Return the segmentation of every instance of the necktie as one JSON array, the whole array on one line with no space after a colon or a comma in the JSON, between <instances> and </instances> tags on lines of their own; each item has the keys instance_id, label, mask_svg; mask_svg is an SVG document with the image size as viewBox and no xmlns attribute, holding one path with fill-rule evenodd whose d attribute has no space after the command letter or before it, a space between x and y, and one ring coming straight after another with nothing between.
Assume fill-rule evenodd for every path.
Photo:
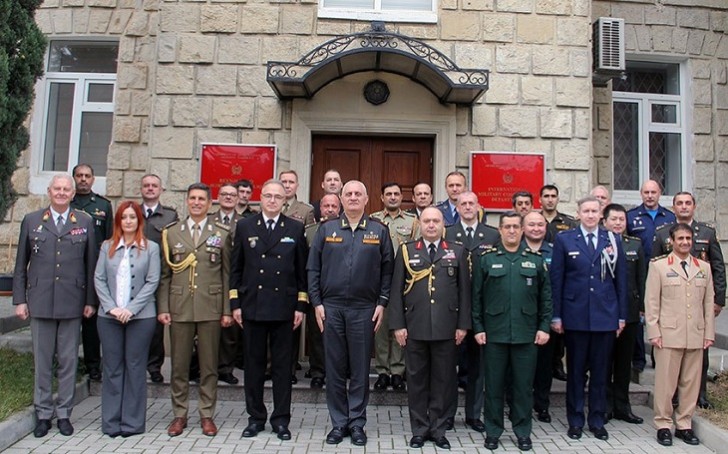
<instances>
[{"instance_id":1,"label":"necktie","mask_svg":"<svg viewBox=\"0 0 728 454\"><path fill-rule=\"evenodd\" d=\"M226 225L229 225L230 221L230 220L228 215L225 215L223 219L223 223Z\"/></svg>"},{"instance_id":2,"label":"necktie","mask_svg":"<svg viewBox=\"0 0 728 454\"><path fill-rule=\"evenodd\" d=\"M472 240L473 238L473 228L471 227L467 227L466 230L466 234L467 238Z\"/></svg>"},{"instance_id":3,"label":"necktie","mask_svg":"<svg viewBox=\"0 0 728 454\"><path fill-rule=\"evenodd\" d=\"M434 243L431 243L429 246L429 253L430 261L434 263L436 254L436 247Z\"/></svg>"},{"instance_id":4,"label":"necktie","mask_svg":"<svg viewBox=\"0 0 728 454\"><path fill-rule=\"evenodd\" d=\"M267 228L268 236L270 237L272 233L274 225L274 220L272 219L268 219L267 222Z\"/></svg>"},{"instance_id":5,"label":"necktie","mask_svg":"<svg viewBox=\"0 0 728 454\"><path fill-rule=\"evenodd\" d=\"M688 266L687 262L683 260L683 261L680 262L683 269L686 275L686 277L689 277L688 272L687 266Z\"/></svg>"},{"instance_id":6,"label":"necktie","mask_svg":"<svg viewBox=\"0 0 728 454\"><path fill-rule=\"evenodd\" d=\"M195 246L197 246L200 238L200 228L199 224L195 223L193 226L193 242Z\"/></svg>"},{"instance_id":7,"label":"necktie","mask_svg":"<svg viewBox=\"0 0 728 454\"><path fill-rule=\"evenodd\" d=\"M146 211L146 218L150 218L153 213L152 209L151 208L147 208Z\"/></svg>"},{"instance_id":8,"label":"necktie","mask_svg":"<svg viewBox=\"0 0 728 454\"><path fill-rule=\"evenodd\" d=\"M596 248L594 243L594 239L595 235L593 233L589 233L588 235L587 233L588 243L589 249L592 254L592 255L596 252Z\"/></svg>"},{"instance_id":9,"label":"necktie","mask_svg":"<svg viewBox=\"0 0 728 454\"><path fill-rule=\"evenodd\" d=\"M59 232L63 227L64 225L64 220L62 215L59 215L57 219L56 227Z\"/></svg>"}]
</instances>

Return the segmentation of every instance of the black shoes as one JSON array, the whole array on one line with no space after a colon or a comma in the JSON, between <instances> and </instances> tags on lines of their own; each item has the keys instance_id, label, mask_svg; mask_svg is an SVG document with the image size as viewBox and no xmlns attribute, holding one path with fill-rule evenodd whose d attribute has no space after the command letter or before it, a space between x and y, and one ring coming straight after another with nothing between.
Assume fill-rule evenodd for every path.
<instances>
[{"instance_id":1,"label":"black shoes","mask_svg":"<svg viewBox=\"0 0 728 454\"><path fill-rule=\"evenodd\" d=\"M367 442L367 437L364 431L363 427L354 426L350 428L350 433L352 444L359 446L365 446Z\"/></svg>"},{"instance_id":2,"label":"black shoes","mask_svg":"<svg viewBox=\"0 0 728 454\"><path fill-rule=\"evenodd\" d=\"M567 434L570 439L579 440L582 436L582 428L578 427L574 427L570 426L568 429Z\"/></svg>"},{"instance_id":3,"label":"black shoes","mask_svg":"<svg viewBox=\"0 0 728 454\"><path fill-rule=\"evenodd\" d=\"M287 426L283 425L279 425L281 426L277 426L273 427L273 432L277 434L277 436L279 439L284 441L291 440L291 433Z\"/></svg>"},{"instance_id":4,"label":"black shoes","mask_svg":"<svg viewBox=\"0 0 728 454\"><path fill-rule=\"evenodd\" d=\"M239 383L239 379L235 377L232 373L222 373L218 374L218 380L227 383L231 385L235 385Z\"/></svg>"},{"instance_id":5,"label":"black shoes","mask_svg":"<svg viewBox=\"0 0 728 454\"><path fill-rule=\"evenodd\" d=\"M693 445L699 445L700 442L698 438L691 429L675 429L675 438L683 440L686 444Z\"/></svg>"},{"instance_id":6,"label":"black shoes","mask_svg":"<svg viewBox=\"0 0 728 454\"><path fill-rule=\"evenodd\" d=\"M465 422L466 426L467 426L476 431L481 433L485 431L485 426L483 422L479 419L466 419Z\"/></svg>"},{"instance_id":7,"label":"black shoes","mask_svg":"<svg viewBox=\"0 0 728 454\"><path fill-rule=\"evenodd\" d=\"M404 391L406 390L406 386L403 377L400 375L394 374L391 378L391 384L392 388L396 391Z\"/></svg>"},{"instance_id":8,"label":"black shoes","mask_svg":"<svg viewBox=\"0 0 728 454\"><path fill-rule=\"evenodd\" d=\"M335 427L327 434L326 441L327 444L338 444L342 442L344 437L349 436L349 430L345 427Z\"/></svg>"},{"instance_id":9,"label":"black shoes","mask_svg":"<svg viewBox=\"0 0 728 454\"><path fill-rule=\"evenodd\" d=\"M518 448L522 451L528 451L532 449L532 442L530 438L531 437L525 436L527 437L517 437L517 444Z\"/></svg>"},{"instance_id":10,"label":"black shoes","mask_svg":"<svg viewBox=\"0 0 728 454\"><path fill-rule=\"evenodd\" d=\"M452 417L450 417L446 419L446 430L453 430L454 426L454 418Z\"/></svg>"},{"instance_id":11,"label":"black shoes","mask_svg":"<svg viewBox=\"0 0 728 454\"><path fill-rule=\"evenodd\" d=\"M660 445L667 446L672 446L672 435L669 429L666 429L662 428L664 429L659 429L657 432L657 440Z\"/></svg>"},{"instance_id":12,"label":"black shoes","mask_svg":"<svg viewBox=\"0 0 728 454\"><path fill-rule=\"evenodd\" d=\"M607 430L603 427L599 428L590 428L589 431L593 433L593 434L597 439L606 441L609 438Z\"/></svg>"},{"instance_id":13,"label":"black shoes","mask_svg":"<svg viewBox=\"0 0 728 454\"><path fill-rule=\"evenodd\" d=\"M150 378L153 383L163 383L164 379L162 374L158 371L152 371L154 372L150 372Z\"/></svg>"},{"instance_id":14,"label":"black shoes","mask_svg":"<svg viewBox=\"0 0 728 454\"><path fill-rule=\"evenodd\" d=\"M705 397L703 396L699 398L697 402L697 406L702 409L714 409L714 405Z\"/></svg>"},{"instance_id":15,"label":"black shoes","mask_svg":"<svg viewBox=\"0 0 728 454\"><path fill-rule=\"evenodd\" d=\"M33 432L35 438L39 438L43 437L47 435L51 427L52 427L50 419L39 419L37 422Z\"/></svg>"},{"instance_id":16,"label":"black shoes","mask_svg":"<svg viewBox=\"0 0 728 454\"><path fill-rule=\"evenodd\" d=\"M257 436L257 434L265 429L265 425L263 424L250 423L244 430L242 434L243 437L248 438Z\"/></svg>"},{"instance_id":17,"label":"black shoes","mask_svg":"<svg viewBox=\"0 0 728 454\"><path fill-rule=\"evenodd\" d=\"M315 377L311 379L310 386L313 389L322 389L324 385L324 378L320 377Z\"/></svg>"},{"instance_id":18,"label":"black shoes","mask_svg":"<svg viewBox=\"0 0 728 454\"><path fill-rule=\"evenodd\" d=\"M560 381L566 381L567 379L567 375L563 369L559 369L557 368L553 370L553 378Z\"/></svg>"},{"instance_id":19,"label":"black shoes","mask_svg":"<svg viewBox=\"0 0 728 454\"><path fill-rule=\"evenodd\" d=\"M386 390L386 388L390 386L390 377L386 374L379 374L378 378L374 385L374 389L382 391L382 390Z\"/></svg>"},{"instance_id":20,"label":"black shoes","mask_svg":"<svg viewBox=\"0 0 728 454\"><path fill-rule=\"evenodd\" d=\"M435 444L438 448L448 450L452 449L451 448L451 446L448 440L445 436L441 436L435 440Z\"/></svg>"},{"instance_id":21,"label":"black shoes","mask_svg":"<svg viewBox=\"0 0 728 454\"><path fill-rule=\"evenodd\" d=\"M102 374L99 368L91 368L88 373L90 380L98 382L102 381Z\"/></svg>"},{"instance_id":22,"label":"black shoes","mask_svg":"<svg viewBox=\"0 0 728 454\"><path fill-rule=\"evenodd\" d=\"M487 436L484 444L485 448L489 450L496 450L498 447L499 443L499 439L495 437L493 437Z\"/></svg>"},{"instance_id":23,"label":"black shoes","mask_svg":"<svg viewBox=\"0 0 728 454\"><path fill-rule=\"evenodd\" d=\"M550 423L552 422L552 420L548 410L536 410L536 416L539 422Z\"/></svg>"},{"instance_id":24,"label":"black shoes","mask_svg":"<svg viewBox=\"0 0 728 454\"><path fill-rule=\"evenodd\" d=\"M411 448L418 449L424 447L425 437L421 436L413 436L410 440L409 445Z\"/></svg>"},{"instance_id":25,"label":"black shoes","mask_svg":"<svg viewBox=\"0 0 728 454\"><path fill-rule=\"evenodd\" d=\"M298 380L296 375L294 373L291 378L291 384L294 385L298 383Z\"/></svg>"},{"instance_id":26,"label":"black shoes","mask_svg":"<svg viewBox=\"0 0 728 454\"><path fill-rule=\"evenodd\" d=\"M68 418L60 418L62 419L58 419L57 424L59 430L61 434L65 436L69 436L73 434L74 430L74 429Z\"/></svg>"},{"instance_id":27,"label":"black shoes","mask_svg":"<svg viewBox=\"0 0 728 454\"><path fill-rule=\"evenodd\" d=\"M644 422L643 418L637 416L630 412L625 414L619 413L614 413L611 415L614 419L623 421L632 424L641 424Z\"/></svg>"}]
</instances>

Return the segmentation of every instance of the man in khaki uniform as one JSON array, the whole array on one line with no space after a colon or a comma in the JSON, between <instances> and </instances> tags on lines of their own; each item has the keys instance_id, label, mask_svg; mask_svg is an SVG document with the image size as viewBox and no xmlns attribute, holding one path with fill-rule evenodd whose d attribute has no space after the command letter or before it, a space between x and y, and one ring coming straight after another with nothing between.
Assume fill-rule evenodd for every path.
<instances>
[{"instance_id":1,"label":"man in khaki uniform","mask_svg":"<svg viewBox=\"0 0 728 454\"><path fill-rule=\"evenodd\" d=\"M189 390L189 368L194 339L197 333L200 369L199 410L203 434L213 436L218 433L213 418L215 410L218 376L217 372L221 327L229 327L233 322L228 298L231 240L227 231L212 224L207 216L211 203L210 189L206 184L196 183L188 187L186 200L189 216L184 221L171 224L163 231L162 242L163 255L161 279L157 293L158 321L170 326L172 371L171 390L174 418L168 429L168 435L173 437L181 434L187 425Z\"/></svg>"},{"instance_id":2,"label":"man in khaki uniform","mask_svg":"<svg viewBox=\"0 0 728 454\"><path fill-rule=\"evenodd\" d=\"M688 224L680 223L669 228L673 249L669 255L656 258L650 263L646 285L645 305L647 333L654 350L656 366L654 396L654 422L657 429L657 441L666 447L672 444L671 430L673 419L672 397L676 387L680 396L679 403L675 411L675 437L691 445L699 445L699 440L692 431L691 420L696 406L700 385L703 351L712 345L715 337L714 314L714 291L710 264L691 256L693 230Z\"/></svg>"},{"instance_id":3,"label":"man in khaki uniform","mask_svg":"<svg viewBox=\"0 0 728 454\"><path fill-rule=\"evenodd\" d=\"M386 309L383 323L385 328L378 330L375 336L375 369L378 374L378 379L374 385L374 389L384 390L390 385L395 390L405 390L404 376L405 370L404 353L394 337L393 332L388 329L387 312ZM390 182L383 185L381 199L386 209L373 213L371 216L388 226L390 236L395 254L401 244L419 237L419 224L416 216L401 209L402 193L400 186L396 183Z\"/></svg>"},{"instance_id":4,"label":"man in khaki uniform","mask_svg":"<svg viewBox=\"0 0 728 454\"><path fill-rule=\"evenodd\" d=\"M285 190L286 200L283 207L282 213L289 217L302 223L306 226L315 222L314 215L314 210L312 206L306 203L297 200L297 190L299 185L297 173L293 170L289 170L279 173L279 179L283 184Z\"/></svg>"}]
</instances>

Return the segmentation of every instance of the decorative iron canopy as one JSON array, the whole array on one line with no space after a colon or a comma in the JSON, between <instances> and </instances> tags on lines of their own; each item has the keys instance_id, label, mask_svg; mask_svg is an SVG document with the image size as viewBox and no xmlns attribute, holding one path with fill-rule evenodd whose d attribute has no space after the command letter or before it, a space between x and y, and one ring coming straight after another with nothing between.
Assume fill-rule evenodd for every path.
<instances>
[{"instance_id":1,"label":"decorative iron canopy","mask_svg":"<svg viewBox=\"0 0 728 454\"><path fill-rule=\"evenodd\" d=\"M267 80L280 99L300 98L311 98L322 88L333 81L355 73L367 71L382 71L401 75L421 84L429 90L443 103L472 104L488 89L489 69L461 69L448 57L422 41L398 34L385 31L383 23L373 23L370 31L339 36L319 46L296 62L269 61L267 65Z\"/></svg>"}]
</instances>

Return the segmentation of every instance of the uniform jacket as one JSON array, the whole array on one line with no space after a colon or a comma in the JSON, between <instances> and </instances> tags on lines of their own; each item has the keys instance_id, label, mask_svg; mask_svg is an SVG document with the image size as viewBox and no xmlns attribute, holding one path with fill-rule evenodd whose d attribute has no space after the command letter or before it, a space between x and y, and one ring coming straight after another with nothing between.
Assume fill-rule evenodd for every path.
<instances>
[{"instance_id":1,"label":"uniform jacket","mask_svg":"<svg viewBox=\"0 0 728 454\"><path fill-rule=\"evenodd\" d=\"M601 263L602 251L612 249L607 230L598 229L596 252L592 255L580 228L560 232L556 238L550 270L554 319L560 319L565 329L580 331L617 331L619 320L626 320L628 315L627 280L626 258L620 241L616 241L617 250L610 253L617 253L614 278L607 269L603 274Z\"/></svg>"},{"instance_id":2,"label":"uniform jacket","mask_svg":"<svg viewBox=\"0 0 728 454\"><path fill-rule=\"evenodd\" d=\"M98 306L98 302L93 285L93 276L97 254L93 219L83 211L72 209L60 233L57 229L49 208L29 213L23 218L17 252L13 282L13 305L27 303L31 317L47 319L69 319L82 317L84 305Z\"/></svg>"},{"instance_id":3,"label":"uniform jacket","mask_svg":"<svg viewBox=\"0 0 728 454\"><path fill-rule=\"evenodd\" d=\"M282 213L283 214L292 219L301 222L305 226L315 222L313 208L312 206L299 200L294 198L293 201L287 202L284 206Z\"/></svg>"},{"instance_id":4,"label":"uniform jacket","mask_svg":"<svg viewBox=\"0 0 728 454\"><path fill-rule=\"evenodd\" d=\"M296 311L304 312L306 308L306 271L307 247L303 225L281 214L271 234L269 235L262 213L239 221L236 228L230 273L231 303L232 309L242 308L243 319L259 321L277 321L292 320Z\"/></svg>"},{"instance_id":5,"label":"uniform jacket","mask_svg":"<svg viewBox=\"0 0 728 454\"><path fill-rule=\"evenodd\" d=\"M419 236L419 223L416 216L401 209L393 219L385 209L374 213L371 216L384 224L388 227L391 241L395 254L401 244L413 240Z\"/></svg>"},{"instance_id":6,"label":"uniform jacket","mask_svg":"<svg viewBox=\"0 0 728 454\"><path fill-rule=\"evenodd\" d=\"M97 251L99 250L103 241L112 237L113 229L113 215L112 206L109 200L95 193L92 192L87 195L76 194L70 204L72 208L83 211L90 215L94 222L94 229Z\"/></svg>"},{"instance_id":7,"label":"uniform jacket","mask_svg":"<svg viewBox=\"0 0 728 454\"><path fill-rule=\"evenodd\" d=\"M640 239L636 237L625 236L622 237L627 265L628 295L628 315L625 321L629 323L639 322L640 318L640 312L644 312L645 283L647 271L647 263L644 257L644 253Z\"/></svg>"},{"instance_id":8,"label":"uniform jacket","mask_svg":"<svg viewBox=\"0 0 728 454\"><path fill-rule=\"evenodd\" d=\"M392 245L387 227L378 221L365 215L359 221L353 231L344 213L338 218L331 219L321 223L312 244L307 263L309 300L313 307L325 303L338 307L369 308L376 304L387 306L390 294L394 257Z\"/></svg>"},{"instance_id":9,"label":"uniform jacket","mask_svg":"<svg viewBox=\"0 0 728 454\"><path fill-rule=\"evenodd\" d=\"M239 221L242 217L234 208L232 213L229 217L229 222L227 225L224 223L223 216L224 216L220 210L208 214L208 222L212 222L216 226L230 231L236 226L238 219ZM234 232L232 232L232 233L234 237Z\"/></svg>"},{"instance_id":10,"label":"uniform jacket","mask_svg":"<svg viewBox=\"0 0 728 454\"><path fill-rule=\"evenodd\" d=\"M514 344L533 343L537 330L548 333L552 316L551 291L546 264L540 254L532 251L522 244L515 254L510 254L500 245L486 252L475 261L473 271L472 309L473 329L475 333L485 332L487 342Z\"/></svg>"},{"instance_id":11,"label":"uniform jacket","mask_svg":"<svg viewBox=\"0 0 728 454\"><path fill-rule=\"evenodd\" d=\"M446 228L445 239L450 242L457 242L463 245L472 255L472 262L475 263L478 256L482 255L485 251L493 247L500 242L500 235L497 229L488 225L479 222L475 224L474 236L473 240L468 240L466 236L466 232L461 222L457 223Z\"/></svg>"},{"instance_id":12,"label":"uniform jacket","mask_svg":"<svg viewBox=\"0 0 728 454\"><path fill-rule=\"evenodd\" d=\"M448 198L435 206L442 212L444 220L444 226L448 227L455 224L455 223L459 222L459 215L455 210L455 214L454 214Z\"/></svg>"},{"instance_id":13,"label":"uniform jacket","mask_svg":"<svg viewBox=\"0 0 728 454\"><path fill-rule=\"evenodd\" d=\"M691 262L686 276L676 255L672 254L654 259L650 262L646 287L646 322L648 337L652 339L662 336L663 348L703 349L704 339L714 340L715 333L713 303L714 299L712 277L709 264L692 256L688 258Z\"/></svg>"},{"instance_id":14,"label":"uniform jacket","mask_svg":"<svg viewBox=\"0 0 728 454\"><path fill-rule=\"evenodd\" d=\"M725 306L726 290L726 279L725 264L721 247L717 237L716 231L713 225L693 220L691 226L694 232L693 237L693 245L691 249L691 255L709 263L711 267L715 297L714 303L720 306ZM657 228L653 242L652 257L656 257L672 252L672 246L670 242L669 233L670 227L674 224L665 224Z\"/></svg>"},{"instance_id":15,"label":"uniform jacket","mask_svg":"<svg viewBox=\"0 0 728 454\"><path fill-rule=\"evenodd\" d=\"M656 229L663 224L673 224L677 221L673 212L659 205L657 214L654 221L643 204L640 205L627 211L627 233L631 236L639 237L642 242L645 257L648 261L651 256L653 239Z\"/></svg>"},{"instance_id":16,"label":"uniform jacket","mask_svg":"<svg viewBox=\"0 0 728 454\"><path fill-rule=\"evenodd\" d=\"M134 319L151 318L156 316L156 299L155 294L159 283L161 270L159 245L149 240L147 247L142 250L133 244L129 256L131 275L131 282L130 301L126 308L134 314ZM114 318L107 313L117 307L116 301L117 281L117 271L124 254L123 248L117 250L113 257L109 258L110 241L105 241L102 245L95 271L95 288L101 305L97 314L101 317Z\"/></svg>"},{"instance_id":17,"label":"uniform jacket","mask_svg":"<svg viewBox=\"0 0 728 454\"><path fill-rule=\"evenodd\" d=\"M547 230L545 240L549 242L553 242L556 236L559 232L571 229L579 226L579 222L574 219L573 217L563 213L557 212L556 216L547 224Z\"/></svg>"},{"instance_id":18,"label":"uniform jacket","mask_svg":"<svg viewBox=\"0 0 728 454\"><path fill-rule=\"evenodd\" d=\"M456 329L468 330L471 326L470 314L471 298L470 263L468 252L459 244L441 240L436 253L434 261L430 261L429 253L424 242L422 238L401 245L395 261L388 313L390 330L407 328L408 338L425 341L447 340L454 339ZM413 278L407 269L407 263L414 273L430 269L434 280L425 277L416 281L405 296L404 291L408 286L406 280ZM406 265L403 252L406 248L408 259Z\"/></svg>"},{"instance_id":19,"label":"uniform jacket","mask_svg":"<svg viewBox=\"0 0 728 454\"><path fill-rule=\"evenodd\" d=\"M145 219L144 232L146 238L157 243L160 247L160 253L161 251L161 244L162 232L164 228L174 222L178 221L178 214L174 208L169 207L158 204L151 216ZM143 205L141 210L144 210Z\"/></svg>"},{"instance_id":20,"label":"uniform jacket","mask_svg":"<svg viewBox=\"0 0 728 454\"><path fill-rule=\"evenodd\" d=\"M167 242L168 249L166 253L162 244L161 278L157 293L157 313L171 313L173 322L196 322L218 320L224 315L230 315L229 294L229 279L231 244L231 238L226 230L216 227L208 221L200 235L200 242L196 247L193 243L192 237L185 220L169 226L165 229L168 233ZM166 260L176 265L186 259L191 252L198 263L194 271L190 267L178 273L173 272Z\"/></svg>"}]
</instances>

